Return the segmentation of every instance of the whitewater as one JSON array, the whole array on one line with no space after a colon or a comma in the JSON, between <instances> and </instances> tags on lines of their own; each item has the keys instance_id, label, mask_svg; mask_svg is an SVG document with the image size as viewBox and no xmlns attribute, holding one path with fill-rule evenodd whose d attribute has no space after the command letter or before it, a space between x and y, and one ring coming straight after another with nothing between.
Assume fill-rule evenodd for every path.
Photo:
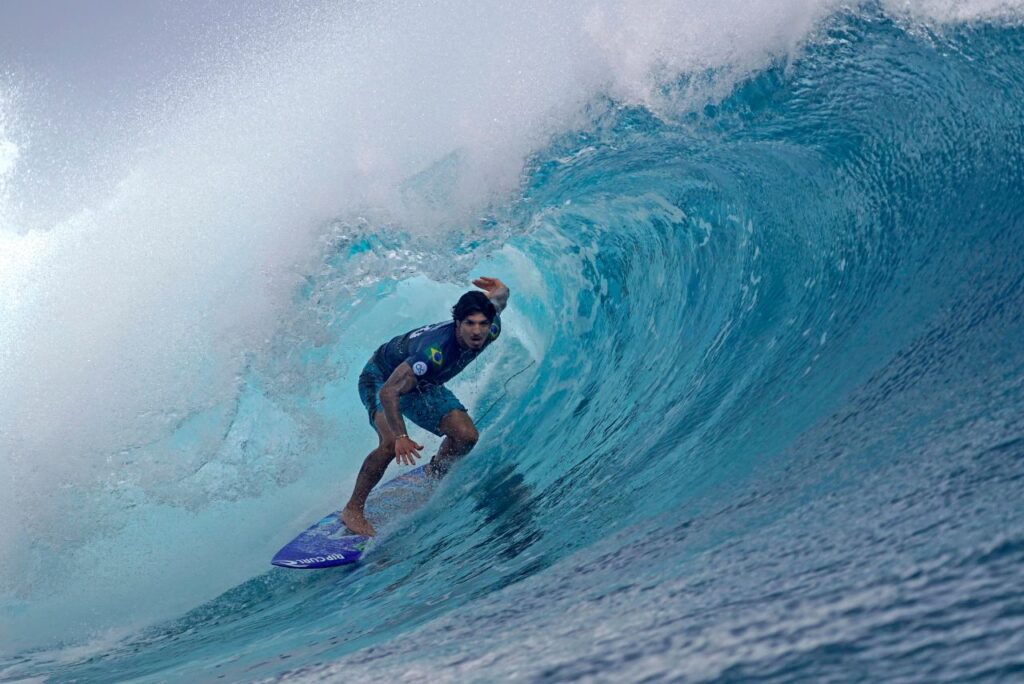
<instances>
[{"instance_id":1,"label":"whitewater","mask_svg":"<svg viewBox=\"0 0 1024 684\"><path fill-rule=\"evenodd\" d=\"M1024 677L1024 4L992 0L881 2L515 2L241 3L230 12L196 0L159 17L98 2L79 57L44 75L31 40L0 47L0 681L701 681L1013 681ZM372 350L394 335L444 318L477 275L498 276L512 288L501 339L450 385L478 422L481 440L421 510L391 520L362 564L314 572L271 568L274 551L347 498L363 458L375 445L355 383ZM123 72L99 76L100 37L128 25ZM25 19L6 6L0 19L8 28ZM417 430L429 456L440 440Z\"/></svg>"}]
</instances>

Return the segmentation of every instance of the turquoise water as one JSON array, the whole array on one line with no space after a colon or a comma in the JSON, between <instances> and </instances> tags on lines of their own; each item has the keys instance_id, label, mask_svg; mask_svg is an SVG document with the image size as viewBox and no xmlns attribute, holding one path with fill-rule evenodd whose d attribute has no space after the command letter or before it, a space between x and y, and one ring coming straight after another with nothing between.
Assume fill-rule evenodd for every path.
<instances>
[{"instance_id":1,"label":"turquoise water","mask_svg":"<svg viewBox=\"0 0 1024 684\"><path fill-rule=\"evenodd\" d=\"M112 500L141 509L139 531L128 524L72 545L78 559L161 529L175 556L130 569L169 595L207 596L182 606L167 599L159 612L102 595L76 612L68 635L38 628L33 611L49 619L44 598L23 589L5 605L35 635L3 653L0 678L51 676L57 681L419 680L840 681L1009 681L1024 677L1024 59L1024 31L1011 22L974 20L935 27L899 18L871 5L825 17L794 52L735 78L714 67L663 76L657 105L635 103L609 90L589 100L583 116L528 155L514 199L494 202L474 229L424 236L370 215L327 220L319 259L288 294L285 330L245 362L229 402L179 417L165 437L197 464L181 492L136 479ZM422 511L395 521L358 567L305 572L269 568L274 550L338 501L373 439L356 402L355 373L378 341L442 316L471 273L502 276L513 289L505 335L453 388L479 419L482 440ZM444 184L455 154L405 183L408 193ZM215 548L232 520L244 520L237 538L221 556ZM403 269L401 278L382 278L380 262L389 258ZM693 89L723 90L694 105ZM198 588L187 570L169 563L215 579Z\"/></svg>"}]
</instances>

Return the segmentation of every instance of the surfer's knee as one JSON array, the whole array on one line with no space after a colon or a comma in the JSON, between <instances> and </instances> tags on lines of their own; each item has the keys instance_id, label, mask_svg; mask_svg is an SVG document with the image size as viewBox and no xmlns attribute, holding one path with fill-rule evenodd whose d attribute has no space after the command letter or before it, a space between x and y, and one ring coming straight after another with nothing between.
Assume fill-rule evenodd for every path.
<instances>
[{"instance_id":1,"label":"surfer's knee","mask_svg":"<svg viewBox=\"0 0 1024 684\"><path fill-rule=\"evenodd\" d=\"M443 433L454 442L467 447L471 447L475 445L479 439L479 434L476 428L467 416L466 420L450 421Z\"/></svg>"},{"instance_id":2,"label":"surfer's knee","mask_svg":"<svg viewBox=\"0 0 1024 684\"><path fill-rule=\"evenodd\" d=\"M390 438L388 439L381 439L377 448L367 456L367 461L378 465L385 464L394 457L395 440Z\"/></svg>"},{"instance_id":3,"label":"surfer's knee","mask_svg":"<svg viewBox=\"0 0 1024 684\"><path fill-rule=\"evenodd\" d=\"M378 445L377 450L379 451L383 450L389 453L393 453L394 447L396 440L386 428L382 428L378 426Z\"/></svg>"},{"instance_id":4,"label":"surfer's knee","mask_svg":"<svg viewBox=\"0 0 1024 684\"><path fill-rule=\"evenodd\" d=\"M476 444L479 439L479 434L475 426L471 425L461 431L453 438L457 441L468 446L472 446Z\"/></svg>"}]
</instances>

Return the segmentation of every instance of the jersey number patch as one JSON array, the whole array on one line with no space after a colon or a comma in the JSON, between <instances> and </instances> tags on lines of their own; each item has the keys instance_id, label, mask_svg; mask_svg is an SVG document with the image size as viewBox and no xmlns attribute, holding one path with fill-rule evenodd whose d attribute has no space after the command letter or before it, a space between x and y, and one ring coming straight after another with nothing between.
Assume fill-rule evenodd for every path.
<instances>
[{"instance_id":1,"label":"jersey number patch","mask_svg":"<svg viewBox=\"0 0 1024 684\"><path fill-rule=\"evenodd\" d=\"M438 323L427 325L416 330L408 334L410 339L418 337L426 332L439 328L447 324L447 322L441 322L443 323Z\"/></svg>"}]
</instances>

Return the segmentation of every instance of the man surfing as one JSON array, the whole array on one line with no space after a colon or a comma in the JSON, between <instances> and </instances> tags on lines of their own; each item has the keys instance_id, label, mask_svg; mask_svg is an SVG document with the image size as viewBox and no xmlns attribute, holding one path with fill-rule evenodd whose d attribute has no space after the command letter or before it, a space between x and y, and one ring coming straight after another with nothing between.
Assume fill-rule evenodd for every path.
<instances>
[{"instance_id":1,"label":"man surfing","mask_svg":"<svg viewBox=\"0 0 1024 684\"><path fill-rule=\"evenodd\" d=\"M413 465L424 447L409 438L403 415L422 428L444 438L437 453L426 467L427 475L442 477L456 460L470 451L478 440L478 433L464 406L444 384L460 372L501 334L500 314L507 305L510 290L497 278L479 277L472 284L482 289L464 293L452 309L452 320L425 326L396 337L379 347L363 369L358 382L359 393L379 438L379 445L366 458L359 472L352 496L342 512L341 521L355 534L373 536L376 532L364 515L365 502L372 488L379 482L392 458L400 464Z\"/></svg>"}]
</instances>

